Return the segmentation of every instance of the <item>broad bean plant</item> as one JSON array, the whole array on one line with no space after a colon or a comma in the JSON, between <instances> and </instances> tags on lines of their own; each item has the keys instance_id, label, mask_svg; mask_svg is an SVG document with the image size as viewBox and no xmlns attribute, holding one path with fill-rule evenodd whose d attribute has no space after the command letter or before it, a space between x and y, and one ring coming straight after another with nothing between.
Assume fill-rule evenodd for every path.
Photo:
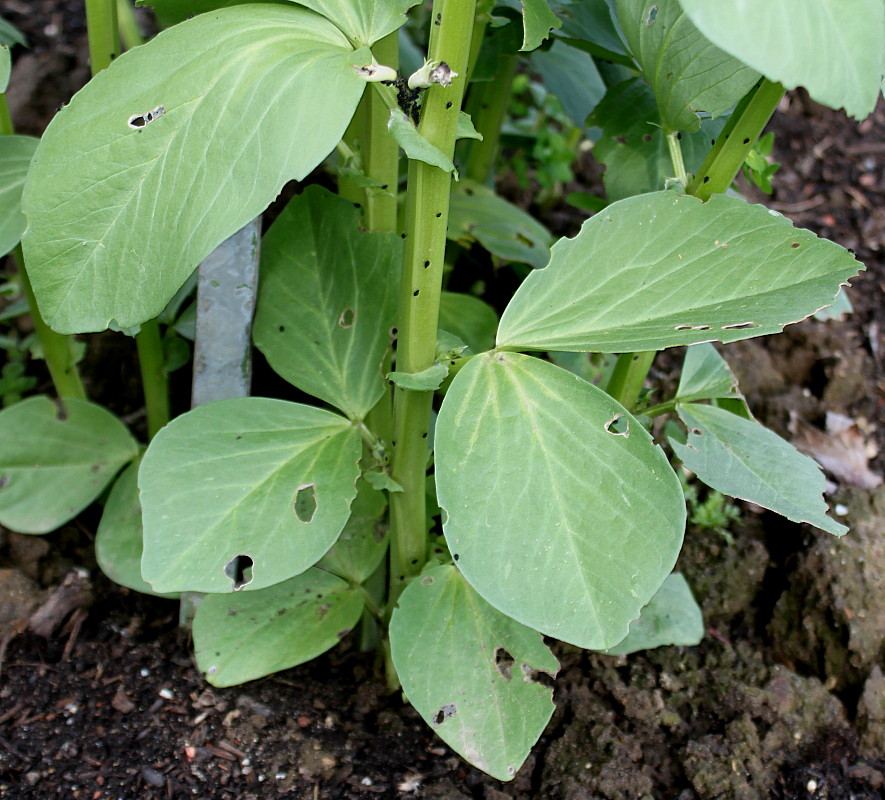
<instances>
[{"instance_id":1,"label":"broad bean plant","mask_svg":"<svg viewBox=\"0 0 885 800\"><path fill-rule=\"evenodd\" d=\"M42 318L56 336L115 328L133 333L155 323L206 255L268 207L290 181L302 181L324 163L338 190L302 186L263 236L254 344L278 374L313 401L250 397L207 402L159 427L145 450L111 413L72 392L23 400L0 413L0 523L38 534L59 526L111 486L97 538L99 560L113 578L141 591L200 599L192 622L197 664L214 686L239 684L313 659L359 626L361 643L378 648L390 680L449 747L501 781L513 778L553 713L551 682L559 669L548 639L610 654L700 641L704 627L687 583L674 569L683 539L687 506L674 464L711 487L839 536L847 529L828 515L817 465L754 420L717 343L770 335L831 305L861 266L851 253L730 190L785 90L803 85L814 99L861 119L872 111L880 92L885 24L882 0L786 0L499 0L375 0L297 0L258 4L221 0L152 0L165 31L111 62L56 115L32 156L22 199L24 265ZM545 227L494 193L493 172L512 81L518 71L538 74L604 163L607 198L574 236L553 242ZM450 273L471 269L459 256L476 243L524 278L500 315L478 297L445 290ZM654 397L645 382L657 350L689 344L675 397Z\"/></svg>"}]
</instances>

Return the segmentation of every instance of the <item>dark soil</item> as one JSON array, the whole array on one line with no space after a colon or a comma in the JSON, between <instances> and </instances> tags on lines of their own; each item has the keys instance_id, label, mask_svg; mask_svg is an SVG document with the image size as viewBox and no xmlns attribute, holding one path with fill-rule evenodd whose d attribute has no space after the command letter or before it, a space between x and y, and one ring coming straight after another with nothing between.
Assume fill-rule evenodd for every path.
<instances>
[{"instance_id":1,"label":"dark soil","mask_svg":"<svg viewBox=\"0 0 885 800\"><path fill-rule=\"evenodd\" d=\"M505 785L482 775L448 750L400 697L386 695L371 656L358 654L350 641L310 664L240 687L214 690L202 680L177 627L177 604L130 593L103 578L90 551L96 523L94 511L47 538L0 533L0 623L7 625L52 595L70 569L86 567L92 586L81 585L74 613L47 638L8 628L0 643L0 796L16 800L38 798L260 800L264 798L430 798L500 800L686 800L847 799L885 798L885 490L869 476L885 471L885 432L879 425L885 394L885 216L883 168L885 105L860 124L791 93L771 128L776 132L776 159L784 163L768 202L800 224L855 250L868 269L850 290L855 312L843 321L807 322L779 335L726 348L756 416L778 432L813 449L837 442L837 460L855 459L855 469L833 473L833 495L853 533L841 540L748 507L731 543L717 533L691 529L680 564L703 607L709 634L697 648L668 648L628 657L607 657L558 647L563 667L554 692L559 709L517 779ZM54 0L0 0L0 12L29 35L32 51L17 51L10 98L19 131L36 134L88 76L81 8ZM95 378L99 393L120 414L137 414L134 356L126 349L112 359L121 371ZM823 433L827 412L838 412L854 424L852 436ZM660 358L657 378L670 381L673 358ZM579 220L558 215L566 229ZM109 334L98 341L126 341Z\"/></svg>"}]
</instances>

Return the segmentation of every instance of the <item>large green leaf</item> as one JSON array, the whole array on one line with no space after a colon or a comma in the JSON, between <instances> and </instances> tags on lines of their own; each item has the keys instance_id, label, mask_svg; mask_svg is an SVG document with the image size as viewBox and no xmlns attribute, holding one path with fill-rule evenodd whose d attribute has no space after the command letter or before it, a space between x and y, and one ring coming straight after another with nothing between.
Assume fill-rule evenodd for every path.
<instances>
[{"instance_id":1,"label":"large green leaf","mask_svg":"<svg viewBox=\"0 0 885 800\"><path fill-rule=\"evenodd\" d=\"M638 77L620 83L610 88L591 116L590 122L602 128L602 135L593 148L594 157L608 168L603 177L608 197L613 201L662 189L668 177L674 177L675 173L654 95L650 87ZM715 120L706 119L702 121L700 131L682 134L681 147L685 169L690 173L697 171L724 126L726 119L721 117Z\"/></svg>"},{"instance_id":2,"label":"large green leaf","mask_svg":"<svg viewBox=\"0 0 885 800\"><path fill-rule=\"evenodd\" d=\"M241 588L258 589L283 581L315 564L336 540L348 519L359 470L361 443L359 431L339 415L313 407L266 398L239 398L204 404L172 421L154 438L143 459L139 475L144 528L143 577L159 592L184 591L227 592ZM251 561L251 576L243 574Z\"/></svg>"},{"instance_id":3,"label":"large green leaf","mask_svg":"<svg viewBox=\"0 0 885 800\"><path fill-rule=\"evenodd\" d=\"M776 512L796 522L806 522L835 535L843 535L848 529L826 515L827 506L822 497L825 486L824 476L817 464L771 431L756 423L717 407L692 403L677 405L678 414L689 430L687 443L683 445L671 438L670 442L676 454L701 481L720 492L752 502Z\"/></svg>"},{"instance_id":4,"label":"large green leaf","mask_svg":"<svg viewBox=\"0 0 885 800\"><path fill-rule=\"evenodd\" d=\"M680 0L685 12L708 39L774 81L778 81L788 88L804 86L815 100L834 108L845 108L848 114L861 119L871 113L878 98L885 45L885 4L880 0L779 0L775 4L768 0Z\"/></svg>"},{"instance_id":5,"label":"large green leaf","mask_svg":"<svg viewBox=\"0 0 885 800\"><path fill-rule=\"evenodd\" d=\"M705 631L702 613L684 577L679 573L671 573L651 600L642 610L639 618L631 623L629 633L623 641L605 651L609 655L624 655L668 645L693 646L701 642Z\"/></svg>"},{"instance_id":6,"label":"large green leaf","mask_svg":"<svg viewBox=\"0 0 885 800\"><path fill-rule=\"evenodd\" d=\"M596 56L630 66L633 66L614 20L614 0L570 0L558 3L558 9L563 17L563 24L558 35L569 39L571 44L586 50Z\"/></svg>"},{"instance_id":7,"label":"large green leaf","mask_svg":"<svg viewBox=\"0 0 885 800\"><path fill-rule=\"evenodd\" d=\"M107 577L119 584L142 593L156 594L153 589L141 576L141 563L143 551L143 537L142 516L137 483L140 460L129 465L117 479L109 494L95 538L95 549L96 559L101 569ZM178 597L174 593L164 597Z\"/></svg>"},{"instance_id":8,"label":"large green leaf","mask_svg":"<svg viewBox=\"0 0 885 800\"><path fill-rule=\"evenodd\" d=\"M630 625L670 572L681 545L685 519L684 497L675 473L643 427L607 394L563 369L528 356L499 352L475 357L457 374L443 402L436 428L436 482L447 542L461 572L476 590L498 610L543 633L585 648L603 649L623 640Z\"/></svg>"},{"instance_id":9,"label":"large green leaf","mask_svg":"<svg viewBox=\"0 0 885 800\"><path fill-rule=\"evenodd\" d=\"M302 390L341 409L351 418L362 419L383 395L384 357L390 346L390 327L395 326L402 241L394 234L360 232L360 212L351 203L319 187L312 187L290 202L262 240L260 295L253 333L254 341L276 372Z\"/></svg>"},{"instance_id":10,"label":"large green leaf","mask_svg":"<svg viewBox=\"0 0 885 800\"><path fill-rule=\"evenodd\" d=\"M474 353L480 353L493 348L498 322L498 317L493 308L483 301L471 295L444 291L441 295L439 319L439 328L458 337L471 348Z\"/></svg>"},{"instance_id":11,"label":"large green leaf","mask_svg":"<svg viewBox=\"0 0 885 800\"><path fill-rule=\"evenodd\" d=\"M654 92L664 127L667 131L697 131L701 126L697 112L706 112L715 118L733 107L759 79L759 74L708 41L696 28L676 0L617 0L617 10L621 28L636 59Z\"/></svg>"},{"instance_id":12,"label":"large green leaf","mask_svg":"<svg viewBox=\"0 0 885 800\"><path fill-rule=\"evenodd\" d=\"M399 599L390 623L391 656L406 697L436 733L465 759L499 780L512 780L552 715L551 690L541 682L540 673L555 677L560 665L536 632L501 614L484 601L452 566L436 566L412 582Z\"/></svg>"},{"instance_id":13,"label":"large green leaf","mask_svg":"<svg viewBox=\"0 0 885 800\"><path fill-rule=\"evenodd\" d=\"M232 595L208 594L199 604L193 622L194 647L197 666L211 684L222 687L240 684L309 661L337 644L357 623L363 608L362 596L357 588L321 569L311 568L302 574L276 585L257 591Z\"/></svg>"},{"instance_id":14,"label":"large green leaf","mask_svg":"<svg viewBox=\"0 0 885 800\"><path fill-rule=\"evenodd\" d=\"M694 197L663 191L618 201L587 221L574 239L561 239L552 249L550 266L530 274L517 291L501 318L497 342L508 349L619 352L655 350L706 341L727 342L776 332L832 303L841 285L862 267L847 250L806 230L796 229L781 214L720 194L703 203Z\"/></svg>"},{"instance_id":15,"label":"large green leaf","mask_svg":"<svg viewBox=\"0 0 885 800\"><path fill-rule=\"evenodd\" d=\"M0 137L0 256L5 255L19 242L26 226L26 220L21 211L21 196L28 170L39 140L26 136L7 135Z\"/></svg>"},{"instance_id":16,"label":"large green leaf","mask_svg":"<svg viewBox=\"0 0 885 800\"><path fill-rule=\"evenodd\" d=\"M118 418L102 407L84 400L66 399L63 406L45 397L32 397L0 412L0 523L20 533L42 534L53 530L74 517L97 498L123 466L138 455L138 444Z\"/></svg>"},{"instance_id":17,"label":"large green leaf","mask_svg":"<svg viewBox=\"0 0 885 800\"><path fill-rule=\"evenodd\" d=\"M406 11L420 2L420 0L373 0L369 3L364 0L291 0L316 11L335 23L350 38L362 44L371 45L386 35L400 28L406 21Z\"/></svg>"},{"instance_id":18,"label":"large green leaf","mask_svg":"<svg viewBox=\"0 0 885 800\"><path fill-rule=\"evenodd\" d=\"M126 53L92 80L52 121L38 148L25 190L23 209L30 223L24 241L29 272L45 319L61 332L101 330L113 322L126 329L157 315L205 255L262 211L288 180L303 178L337 145L366 86L352 66L371 59L366 49L355 52L337 28L314 13L296 6L248 5L208 13L164 31L147 44Z\"/></svg>"},{"instance_id":19,"label":"large green leaf","mask_svg":"<svg viewBox=\"0 0 885 800\"><path fill-rule=\"evenodd\" d=\"M526 212L499 196L491 189L473 181L465 179L452 186L447 237L467 247L476 240L492 254L504 260L523 262L538 268L545 266L549 260L551 235L547 229Z\"/></svg>"},{"instance_id":20,"label":"large green leaf","mask_svg":"<svg viewBox=\"0 0 885 800\"><path fill-rule=\"evenodd\" d=\"M548 51L536 51L532 56L532 63L540 74L547 89L559 98L565 111L577 127L583 128L587 118L606 92L606 87L592 57L587 53L557 40Z\"/></svg>"}]
</instances>

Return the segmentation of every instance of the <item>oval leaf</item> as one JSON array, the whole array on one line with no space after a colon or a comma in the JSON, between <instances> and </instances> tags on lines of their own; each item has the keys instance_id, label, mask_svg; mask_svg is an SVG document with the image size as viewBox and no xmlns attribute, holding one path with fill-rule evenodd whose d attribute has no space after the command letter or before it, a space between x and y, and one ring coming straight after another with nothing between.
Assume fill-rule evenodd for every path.
<instances>
[{"instance_id":1,"label":"oval leaf","mask_svg":"<svg viewBox=\"0 0 885 800\"><path fill-rule=\"evenodd\" d=\"M506 781L513 778L542 732L554 710L551 690L542 683L541 673L554 677L560 665L537 633L498 612L483 600L452 566L438 566L426 571L403 592L393 613L390 625L391 656L406 697L424 719L448 745L471 763L496 778Z\"/></svg>"},{"instance_id":2,"label":"oval leaf","mask_svg":"<svg viewBox=\"0 0 885 800\"><path fill-rule=\"evenodd\" d=\"M290 6L248 5L202 15L165 31L145 45L131 50L94 78L50 124L36 153L22 203L30 225L23 241L30 275L46 321L59 332L102 330L113 321L121 328L132 327L156 316L204 257L263 210L289 180L303 178L337 145L366 86L351 66L369 58L368 51L354 53L345 37L334 25L311 12Z\"/></svg>"},{"instance_id":3,"label":"oval leaf","mask_svg":"<svg viewBox=\"0 0 885 800\"><path fill-rule=\"evenodd\" d=\"M297 577L258 591L233 595L209 594L200 601L193 622L193 636L197 666L211 684L222 687L240 684L309 661L334 646L354 627L362 612L363 602L359 590L340 579L320 569L312 568Z\"/></svg>"},{"instance_id":4,"label":"oval leaf","mask_svg":"<svg viewBox=\"0 0 885 800\"><path fill-rule=\"evenodd\" d=\"M290 202L262 241L260 290L253 339L276 372L300 389L335 406L354 419L363 419L383 394L384 357L390 346L389 328L395 326L402 244L396 234L359 232L360 212L349 202L318 187L312 187Z\"/></svg>"},{"instance_id":5,"label":"oval leaf","mask_svg":"<svg viewBox=\"0 0 885 800\"><path fill-rule=\"evenodd\" d=\"M205 404L172 421L154 438L143 459L139 475L145 536L142 573L158 592L188 591L227 592L241 588L260 589L294 576L316 563L335 541L348 519L357 481L361 444L359 432L339 415L313 407L266 398L238 398Z\"/></svg>"},{"instance_id":6,"label":"oval leaf","mask_svg":"<svg viewBox=\"0 0 885 800\"><path fill-rule=\"evenodd\" d=\"M847 113L859 119L872 113L878 98L885 45L885 5L879 0L780 0L776 4L766 0L722 0L712 3L707 0L679 0L685 12L708 39L774 81L780 82L788 89L803 85L815 100L836 109L844 107Z\"/></svg>"},{"instance_id":7,"label":"oval leaf","mask_svg":"<svg viewBox=\"0 0 885 800\"><path fill-rule=\"evenodd\" d=\"M688 442L683 445L671 438L670 443L679 459L704 483L722 493L749 501L782 515L795 522L806 522L837 536L845 534L848 529L826 515L827 506L822 497L825 486L824 476L817 464L774 433L755 422L713 406L689 403L677 405L677 413L689 429Z\"/></svg>"},{"instance_id":8,"label":"oval leaf","mask_svg":"<svg viewBox=\"0 0 885 800\"><path fill-rule=\"evenodd\" d=\"M777 332L833 302L841 284L863 268L847 250L806 230L796 229L784 216L736 198L717 195L704 204L694 197L663 191L616 202L586 222L575 238L560 240L552 249L550 265L529 275L506 308L499 327L497 345L513 349L615 352L647 351L707 341L728 342Z\"/></svg>"},{"instance_id":9,"label":"oval leaf","mask_svg":"<svg viewBox=\"0 0 885 800\"><path fill-rule=\"evenodd\" d=\"M498 322L497 314L491 306L474 296L462 293L443 291L441 295L439 318L439 328L456 336L466 343L474 353L480 353L493 348Z\"/></svg>"},{"instance_id":10,"label":"oval leaf","mask_svg":"<svg viewBox=\"0 0 885 800\"><path fill-rule=\"evenodd\" d=\"M28 136L5 135L0 137L0 256L7 254L20 240L26 226L26 220L21 211L21 197L30 164L39 140Z\"/></svg>"},{"instance_id":11,"label":"oval leaf","mask_svg":"<svg viewBox=\"0 0 885 800\"><path fill-rule=\"evenodd\" d=\"M0 412L0 523L19 533L42 534L53 530L74 517L96 499L122 467L138 455L138 445L125 426L117 417L102 407L84 400L66 399L63 405L46 397L32 397Z\"/></svg>"},{"instance_id":12,"label":"oval leaf","mask_svg":"<svg viewBox=\"0 0 885 800\"><path fill-rule=\"evenodd\" d=\"M682 543L686 508L680 484L663 454L642 426L607 394L557 366L520 354L493 353L473 358L456 376L443 403L436 426L436 479L439 504L447 517L443 527L449 548L466 579L494 607L522 623L580 647L602 649L612 646L627 636L628 627L669 574Z\"/></svg>"}]
</instances>

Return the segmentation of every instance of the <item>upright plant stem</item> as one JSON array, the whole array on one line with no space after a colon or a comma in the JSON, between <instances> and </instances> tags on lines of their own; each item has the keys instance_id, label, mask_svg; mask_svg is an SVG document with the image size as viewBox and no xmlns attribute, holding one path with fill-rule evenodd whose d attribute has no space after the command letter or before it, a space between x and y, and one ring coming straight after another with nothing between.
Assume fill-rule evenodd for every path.
<instances>
[{"instance_id":1,"label":"upright plant stem","mask_svg":"<svg viewBox=\"0 0 885 800\"><path fill-rule=\"evenodd\" d=\"M440 169L414 159L409 164L397 358L397 370L414 373L430 367L434 363L452 175ZM388 610L392 607L408 580L419 573L425 561L426 541L425 479L428 458L428 437L433 393L399 389L395 391L393 477L405 491L391 494L391 577ZM450 87L432 86L425 94L419 131L432 144L450 157L454 150L456 126L467 78L470 42L475 12L475 0L435 0L431 15L430 60L446 62L457 75Z\"/></svg>"},{"instance_id":2,"label":"upright plant stem","mask_svg":"<svg viewBox=\"0 0 885 800\"><path fill-rule=\"evenodd\" d=\"M148 431L150 438L168 422L170 417L168 379L164 366L164 356L157 320L143 323L140 332L135 336L138 354L148 421ZM93 75L108 67L120 53L120 39L117 10L117 0L86 0L86 10L91 69Z\"/></svg>"},{"instance_id":3,"label":"upright plant stem","mask_svg":"<svg viewBox=\"0 0 885 800\"><path fill-rule=\"evenodd\" d=\"M495 80L476 83L472 86L467 110L471 117L477 131L483 135L483 140L471 140L465 171L465 177L483 184L487 183L492 177L500 139L500 132L510 100L512 83L516 73L518 61L514 54L499 58L500 70Z\"/></svg>"},{"instance_id":4,"label":"upright plant stem","mask_svg":"<svg viewBox=\"0 0 885 800\"><path fill-rule=\"evenodd\" d=\"M647 352L626 353L619 356L608 383L607 392L628 410L634 411L646 377L657 353L656 351L645 351Z\"/></svg>"},{"instance_id":5,"label":"upright plant stem","mask_svg":"<svg viewBox=\"0 0 885 800\"><path fill-rule=\"evenodd\" d=\"M145 43L137 22L131 0L116 0L116 6L118 21L118 28L122 42L126 49L130 49Z\"/></svg>"}]
</instances>

